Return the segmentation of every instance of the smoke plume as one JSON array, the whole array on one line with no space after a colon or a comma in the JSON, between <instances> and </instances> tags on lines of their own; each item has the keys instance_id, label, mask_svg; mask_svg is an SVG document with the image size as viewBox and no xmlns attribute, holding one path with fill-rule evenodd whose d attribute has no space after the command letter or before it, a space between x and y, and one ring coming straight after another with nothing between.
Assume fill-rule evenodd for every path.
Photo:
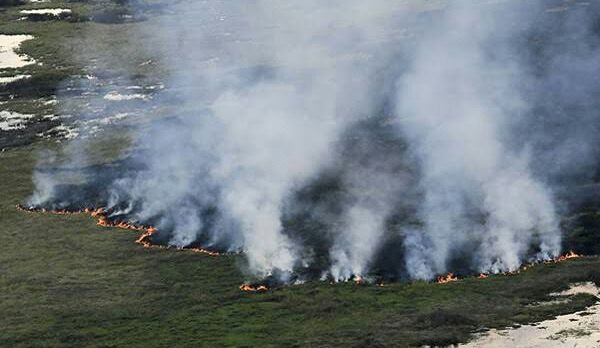
<instances>
[{"instance_id":1,"label":"smoke plume","mask_svg":"<svg viewBox=\"0 0 600 348\"><path fill-rule=\"evenodd\" d=\"M89 165L85 138L67 146L68 163L41 164L34 176L36 188L29 205L56 209L103 205L111 218L157 227L155 242L182 248L196 245L244 254L250 274L256 277L349 279L374 276L394 278L429 279L443 272L499 272L517 269L523 262L553 258L561 252L561 219L578 200L565 194L580 182L593 180L597 165L598 107L589 101L600 86L592 76L598 71L598 28L594 28L593 4L504 1L468 2L315 1L280 2L259 0L216 2L179 2L152 24L156 31L150 44L166 48L160 62L169 68L168 87L151 101L163 110L162 116L142 121L133 130L133 143L119 160L103 165Z\"/></svg>"}]
</instances>

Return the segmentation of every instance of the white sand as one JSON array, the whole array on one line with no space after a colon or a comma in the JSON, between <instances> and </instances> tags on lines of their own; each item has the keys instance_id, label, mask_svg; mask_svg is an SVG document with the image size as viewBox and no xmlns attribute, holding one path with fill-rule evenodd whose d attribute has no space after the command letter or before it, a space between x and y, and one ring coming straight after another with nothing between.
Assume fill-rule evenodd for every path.
<instances>
[{"instance_id":1,"label":"white sand","mask_svg":"<svg viewBox=\"0 0 600 348\"><path fill-rule=\"evenodd\" d=\"M559 293L555 293L549 294L552 296L566 296L578 294L589 294L595 296L600 296L600 289L592 282L587 282L585 283L578 283L574 284L568 289Z\"/></svg>"},{"instance_id":2,"label":"white sand","mask_svg":"<svg viewBox=\"0 0 600 348\"><path fill-rule=\"evenodd\" d=\"M40 15L47 14L57 16L61 15L62 14L66 14L71 13L71 9L59 8L47 8L43 9L23 10L20 11L21 14L29 15L30 14L42 14Z\"/></svg>"},{"instance_id":3,"label":"white sand","mask_svg":"<svg viewBox=\"0 0 600 348\"><path fill-rule=\"evenodd\" d=\"M0 69L13 68L17 68L32 64L36 62L25 55L20 55L15 52L20 46L22 42L33 39L34 37L30 35L0 35Z\"/></svg>"},{"instance_id":4,"label":"white sand","mask_svg":"<svg viewBox=\"0 0 600 348\"><path fill-rule=\"evenodd\" d=\"M64 125L59 125L43 133L38 133L37 136L43 138L50 138L52 133L52 137L57 135L65 139L71 139L75 138L79 136L79 132L77 128L72 127ZM56 141L60 142L60 139Z\"/></svg>"},{"instance_id":5,"label":"white sand","mask_svg":"<svg viewBox=\"0 0 600 348\"><path fill-rule=\"evenodd\" d=\"M32 76L30 75L17 75L13 76L5 77L0 77L0 84L5 84L13 82L18 80L30 78Z\"/></svg>"},{"instance_id":6,"label":"white sand","mask_svg":"<svg viewBox=\"0 0 600 348\"><path fill-rule=\"evenodd\" d=\"M116 101L125 101L137 99L145 100L149 99L149 97L143 94L126 94L124 95L114 91L111 92L107 93L104 97L105 100Z\"/></svg>"},{"instance_id":7,"label":"white sand","mask_svg":"<svg viewBox=\"0 0 600 348\"><path fill-rule=\"evenodd\" d=\"M51 99L49 100L45 101L44 100L43 105L56 105L58 104L58 100L56 99Z\"/></svg>"},{"instance_id":8,"label":"white sand","mask_svg":"<svg viewBox=\"0 0 600 348\"><path fill-rule=\"evenodd\" d=\"M76 138L79 134L78 130L76 128L70 127L63 125L61 125L54 128L55 131L59 131L61 136L65 138L66 139L71 139Z\"/></svg>"},{"instance_id":9,"label":"white sand","mask_svg":"<svg viewBox=\"0 0 600 348\"><path fill-rule=\"evenodd\" d=\"M83 126L84 127L97 127L97 125L109 125L117 123L122 120L128 117L130 113L126 113L125 112L121 113L118 113L114 115L102 118L91 119L82 121L76 121L76 123Z\"/></svg>"},{"instance_id":10,"label":"white sand","mask_svg":"<svg viewBox=\"0 0 600 348\"><path fill-rule=\"evenodd\" d=\"M491 330L466 345L459 345L466 348L472 347L541 348L567 347L590 348L600 347L600 304L596 304L580 312L559 316L554 319L544 321L535 325L525 325L515 329L499 330ZM563 296L584 293L596 296L600 295L600 289L592 283L575 284L569 289L558 294L550 294L556 296Z\"/></svg>"},{"instance_id":11,"label":"white sand","mask_svg":"<svg viewBox=\"0 0 600 348\"><path fill-rule=\"evenodd\" d=\"M60 119L60 117L56 115L51 114L49 115L44 115L43 118L49 120L56 120Z\"/></svg>"},{"instance_id":12,"label":"white sand","mask_svg":"<svg viewBox=\"0 0 600 348\"><path fill-rule=\"evenodd\" d=\"M145 87L145 89L150 90L160 89L164 89L165 88L164 84L160 83L162 84L155 85L153 86L149 86Z\"/></svg>"},{"instance_id":13,"label":"white sand","mask_svg":"<svg viewBox=\"0 0 600 348\"><path fill-rule=\"evenodd\" d=\"M117 113L115 115L100 119L97 120L97 123L105 125L113 124L128 117L130 115L127 113Z\"/></svg>"},{"instance_id":14,"label":"white sand","mask_svg":"<svg viewBox=\"0 0 600 348\"><path fill-rule=\"evenodd\" d=\"M21 129L25 128L28 120L35 116L34 115L22 114L14 112L4 111L0 111L0 130L6 131L13 130Z\"/></svg>"}]
</instances>

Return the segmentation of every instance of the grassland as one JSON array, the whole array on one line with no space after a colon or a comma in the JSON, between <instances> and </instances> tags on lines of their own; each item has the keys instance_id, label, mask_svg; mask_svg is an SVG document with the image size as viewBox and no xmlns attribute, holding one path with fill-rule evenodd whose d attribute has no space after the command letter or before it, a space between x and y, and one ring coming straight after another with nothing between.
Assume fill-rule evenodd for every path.
<instances>
[{"instance_id":1,"label":"grassland","mask_svg":"<svg viewBox=\"0 0 600 348\"><path fill-rule=\"evenodd\" d=\"M423 344L448 344L467 340L472 332L488 327L500 327L546 319L558 314L582 309L597 299L588 295L575 295L565 303L535 305L549 299L548 294L566 288L569 283L585 280L600 281L600 258L587 257L556 264L541 265L521 274L512 276L493 276L486 279L468 279L444 285L424 282L387 284L382 287L371 285L311 283L286 287L263 293L242 293L237 287L247 278L239 271L240 256L232 255L216 257L172 250L146 249L134 243L136 233L116 229L97 227L92 219L82 216L61 216L23 213L13 208L33 190L30 175L35 161L36 145L8 150L0 154L0 251L0 346L208 346L252 347L257 346L405 346Z\"/></svg>"}]
</instances>

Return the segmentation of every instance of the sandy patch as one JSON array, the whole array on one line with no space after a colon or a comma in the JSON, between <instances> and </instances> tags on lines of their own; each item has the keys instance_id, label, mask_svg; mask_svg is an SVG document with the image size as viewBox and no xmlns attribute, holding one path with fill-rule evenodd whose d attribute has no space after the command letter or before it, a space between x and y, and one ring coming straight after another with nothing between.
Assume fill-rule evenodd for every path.
<instances>
[{"instance_id":1,"label":"sandy patch","mask_svg":"<svg viewBox=\"0 0 600 348\"><path fill-rule=\"evenodd\" d=\"M114 91L107 93L104 97L105 100L116 101L126 101L138 99L142 100L146 100L150 98L149 97L143 94L121 94L115 91Z\"/></svg>"},{"instance_id":2,"label":"sandy patch","mask_svg":"<svg viewBox=\"0 0 600 348\"><path fill-rule=\"evenodd\" d=\"M600 347L600 304L596 304L580 312L559 316L554 319L541 322L535 325L525 325L515 329L499 330L491 330L467 344L459 347L484 347L513 348L517 347L528 348L552 348L564 347L593 348ZM574 284L567 290L560 293L550 294L554 296L563 296L584 293L596 296L600 295L600 290L592 282Z\"/></svg>"},{"instance_id":3,"label":"sandy patch","mask_svg":"<svg viewBox=\"0 0 600 348\"><path fill-rule=\"evenodd\" d=\"M559 293L552 293L551 296L566 296L578 294L589 294L595 296L600 296L600 289L592 282L587 282L583 283L578 283L574 284L568 289Z\"/></svg>"},{"instance_id":4,"label":"sandy patch","mask_svg":"<svg viewBox=\"0 0 600 348\"><path fill-rule=\"evenodd\" d=\"M60 117L56 115L51 114L49 115L45 115L44 114L43 119L49 120L51 121L60 119Z\"/></svg>"},{"instance_id":5,"label":"sandy patch","mask_svg":"<svg viewBox=\"0 0 600 348\"><path fill-rule=\"evenodd\" d=\"M97 123L105 125L113 124L128 117L130 115L127 113L120 113L104 118L96 120L98 122Z\"/></svg>"},{"instance_id":6,"label":"sandy patch","mask_svg":"<svg viewBox=\"0 0 600 348\"><path fill-rule=\"evenodd\" d=\"M28 120L34 117L34 115L22 114L14 112L4 111L0 111L0 130L7 131L21 129L25 128Z\"/></svg>"},{"instance_id":7,"label":"sandy patch","mask_svg":"<svg viewBox=\"0 0 600 348\"><path fill-rule=\"evenodd\" d=\"M81 125L85 127L98 127L93 125L111 125L117 123L122 120L128 117L130 113L121 112L123 113L118 113L114 115L102 118L98 118L81 121L76 121L76 123Z\"/></svg>"},{"instance_id":8,"label":"sandy patch","mask_svg":"<svg viewBox=\"0 0 600 348\"><path fill-rule=\"evenodd\" d=\"M85 136L93 136L103 131L107 126L111 126L117 124L121 121L129 117L130 113L126 113L118 113L114 115L102 118L99 118L82 121L76 121L75 123L79 128Z\"/></svg>"},{"instance_id":9,"label":"sandy patch","mask_svg":"<svg viewBox=\"0 0 600 348\"><path fill-rule=\"evenodd\" d=\"M17 75L13 76L5 77L0 77L0 84L5 84L13 82L19 80L24 79L31 78L31 75Z\"/></svg>"},{"instance_id":10,"label":"sandy patch","mask_svg":"<svg viewBox=\"0 0 600 348\"><path fill-rule=\"evenodd\" d=\"M161 83L161 84L150 86L145 87L145 89L150 90L160 89L164 89L165 88L164 84Z\"/></svg>"},{"instance_id":11,"label":"sandy patch","mask_svg":"<svg viewBox=\"0 0 600 348\"><path fill-rule=\"evenodd\" d=\"M48 8L44 9L22 10L19 12L22 14L28 15L33 14L58 16L62 14L67 14L71 13L71 9L59 8Z\"/></svg>"},{"instance_id":12,"label":"sandy patch","mask_svg":"<svg viewBox=\"0 0 600 348\"><path fill-rule=\"evenodd\" d=\"M29 57L25 55L20 55L15 52L20 46L22 42L33 39L34 37L30 35L0 35L0 69L13 68L17 68L32 64L36 62Z\"/></svg>"},{"instance_id":13,"label":"sandy patch","mask_svg":"<svg viewBox=\"0 0 600 348\"><path fill-rule=\"evenodd\" d=\"M49 100L45 101L44 100L43 105L49 106L47 105L56 105L58 104L58 100L56 99L51 99Z\"/></svg>"},{"instance_id":14,"label":"sandy patch","mask_svg":"<svg viewBox=\"0 0 600 348\"><path fill-rule=\"evenodd\" d=\"M45 138L57 137L65 139L71 139L75 138L79 136L79 131L77 128L64 125L59 125L45 132L36 134L38 137ZM56 140L59 142L61 140Z\"/></svg>"}]
</instances>

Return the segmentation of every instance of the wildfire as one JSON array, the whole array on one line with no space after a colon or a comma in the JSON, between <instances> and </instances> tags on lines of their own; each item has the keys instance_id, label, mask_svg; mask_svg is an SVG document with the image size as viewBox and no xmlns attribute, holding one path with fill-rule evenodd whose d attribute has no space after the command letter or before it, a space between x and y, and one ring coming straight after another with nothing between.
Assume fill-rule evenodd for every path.
<instances>
[{"instance_id":1,"label":"wildfire","mask_svg":"<svg viewBox=\"0 0 600 348\"><path fill-rule=\"evenodd\" d=\"M243 283L245 284L240 285L239 289L242 291L249 292L263 292L269 290L267 286L263 285L258 285L258 286L247 283Z\"/></svg>"},{"instance_id":2,"label":"wildfire","mask_svg":"<svg viewBox=\"0 0 600 348\"><path fill-rule=\"evenodd\" d=\"M581 257L580 256L572 250L571 250L565 254L560 256L556 259L555 258L555 262L561 262L569 259Z\"/></svg>"},{"instance_id":3,"label":"wildfire","mask_svg":"<svg viewBox=\"0 0 600 348\"><path fill-rule=\"evenodd\" d=\"M98 226L107 227L112 227L111 224L108 219L104 216L99 216L98 219L97 224Z\"/></svg>"},{"instance_id":4,"label":"wildfire","mask_svg":"<svg viewBox=\"0 0 600 348\"><path fill-rule=\"evenodd\" d=\"M438 276L437 279L437 283L439 284L443 284L457 281L459 280L457 276L453 273L452 274L451 272L446 275Z\"/></svg>"},{"instance_id":5,"label":"wildfire","mask_svg":"<svg viewBox=\"0 0 600 348\"><path fill-rule=\"evenodd\" d=\"M206 249L202 248L195 247L193 248L186 249L196 253L203 253L212 256L216 256L220 255L220 253Z\"/></svg>"},{"instance_id":6,"label":"wildfire","mask_svg":"<svg viewBox=\"0 0 600 348\"><path fill-rule=\"evenodd\" d=\"M43 208L29 208L19 204L16 209L31 213L34 212L49 213L61 215L87 214L97 220L97 225L104 227L111 227L129 230L143 232L136 240L136 243L140 244L147 248L152 247L159 247L164 248L164 246L153 244L150 237L157 232L157 228L150 226L144 226L132 224L125 221L111 221L108 217L106 211L102 208L95 208L97 209L88 208L77 210L57 209L59 210L50 210ZM213 256L218 256L220 253L206 249L196 247L192 248L183 248L180 250L189 250L196 253L202 253Z\"/></svg>"},{"instance_id":7,"label":"wildfire","mask_svg":"<svg viewBox=\"0 0 600 348\"><path fill-rule=\"evenodd\" d=\"M105 214L104 209L102 208L93 209L87 208L83 210L85 211L85 212L90 214L90 215L95 218L106 215Z\"/></svg>"},{"instance_id":8,"label":"wildfire","mask_svg":"<svg viewBox=\"0 0 600 348\"><path fill-rule=\"evenodd\" d=\"M65 209L51 210L43 208L29 208L19 204L17 209L30 213L36 212L57 214L62 215L87 214L97 220L97 226L111 227L142 232L135 242L142 245L146 248L153 247L165 248L165 246L153 244L151 238L157 231L156 227L148 226L144 226L132 224L125 221L111 221L103 208L87 208L79 210L69 210ZM242 291L249 292L262 292L270 290L266 285L257 285L248 283L244 283L238 288ZM565 254L550 260L542 261L545 263L556 263L565 261L574 258L582 257L572 250ZM457 281L460 279L453 273L449 273L437 277L437 284L443 284ZM182 248L178 250L187 250L196 253L201 253L213 256L217 256L221 253L198 247ZM510 272L504 272L503 275L513 275L528 270L541 261L522 265L518 270ZM354 276L353 280L356 284L360 284L364 282L363 278L359 276ZM476 278L481 279L488 278L489 274L481 273ZM376 286L384 287L383 281Z\"/></svg>"},{"instance_id":9,"label":"wildfire","mask_svg":"<svg viewBox=\"0 0 600 348\"><path fill-rule=\"evenodd\" d=\"M140 244L147 248L152 246L151 237L157 230L153 227L148 227L150 228L146 229L144 233L140 235L140 236L136 241L136 243Z\"/></svg>"}]
</instances>

